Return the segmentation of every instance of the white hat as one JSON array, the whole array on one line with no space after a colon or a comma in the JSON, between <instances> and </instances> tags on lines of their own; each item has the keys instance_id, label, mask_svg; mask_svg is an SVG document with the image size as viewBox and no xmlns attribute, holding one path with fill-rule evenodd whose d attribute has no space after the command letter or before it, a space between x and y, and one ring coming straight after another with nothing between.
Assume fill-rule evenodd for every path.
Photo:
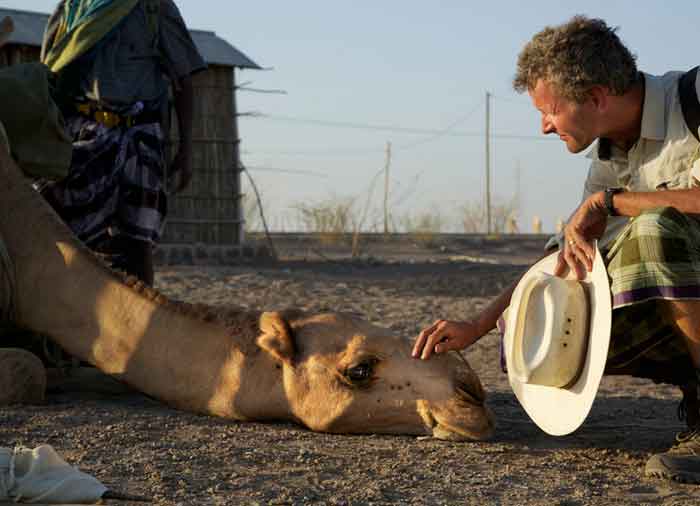
<instances>
[{"instance_id":1,"label":"white hat","mask_svg":"<svg viewBox=\"0 0 700 506\"><path fill-rule=\"evenodd\" d=\"M509 381L517 398L527 413L540 428L551 435L565 435L574 431L583 423L591 408L606 364L611 328L611 298L607 272L597 246L592 270L584 280L577 281L572 273L564 280L553 275L559 252L551 254L531 267L519 282L513 293L506 317L504 348Z\"/></svg>"}]
</instances>

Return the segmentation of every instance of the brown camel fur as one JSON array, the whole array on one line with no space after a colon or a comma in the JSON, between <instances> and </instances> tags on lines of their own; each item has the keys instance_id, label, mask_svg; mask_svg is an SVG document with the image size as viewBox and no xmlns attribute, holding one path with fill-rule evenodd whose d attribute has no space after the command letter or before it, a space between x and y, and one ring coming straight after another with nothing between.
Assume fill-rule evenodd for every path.
<instances>
[{"instance_id":1,"label":"brown camel fur","mask_svg":"<svg viewBox=\"0 0 700 506\"><path fill-rule=\"evenodd\" d=\"M484 404L485 395L477 376L461 356L440 356L426 362L410 358L410 344L387 330L344 314L308 314L292 310L277 312L217 312L204 307L173 303L157 292L133 280L126 281L106 267L75 239L40 196L28 185L11 157L0 147L0 236L8 250L14 281L9 289L0 285L11 297L10 307L0 308L0 315L10 310L12 323L48 336L67 352L140 391L177 408L243 421L290 420L316 431L339 433L393 433L425 435L454 440L487 439L494 430L493 414ZM13 388L12 378L0 374L0 393Z\"/></svg>"}]
</instances>

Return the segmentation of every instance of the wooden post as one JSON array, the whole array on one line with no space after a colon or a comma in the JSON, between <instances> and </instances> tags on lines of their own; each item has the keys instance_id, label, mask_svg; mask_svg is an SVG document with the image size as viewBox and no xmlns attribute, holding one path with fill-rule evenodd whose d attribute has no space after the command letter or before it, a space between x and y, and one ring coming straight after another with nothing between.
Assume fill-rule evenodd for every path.
<instances>
[{"instance_id":1,"label":"wooden post","mask_svg":"<svg viewBox=\"0 0 700 506\"><path fill-rule=\"evenodd\" d=\"M485 141L485 151L486 189L485 202L487 222L487 234L491 234L491 206L490 183L490 93L486 91L486 108Z\"/></svg>"},{"instance_id":2,"label":"wooden post","mask_svg":"<svg viewBox=\"0 0 700 506\"><path fill-rule=\"evenodd\" d=\"M236 75L236 68L232 68L232 102L233 124L233 157L234 185L232 197L234 201L235 214L235 218L238 222L235 236L239 247L245 243L245 228L242 195L241 172L242 170L240 156L240 143L238 119Z\"/></svg>"},{"instance_id":3,"label":"wooden post","mask_svg":"<svg viewBox=\"0 0 700 506\"><path fill-rule=\"evenodd\" d=\"M384 234L387 235L389 234L389 213L388 206L389 184L389 173L391 158L391 142L386 142L385 163L385 171L384 204Z\"/></svg>"}]
</instances>

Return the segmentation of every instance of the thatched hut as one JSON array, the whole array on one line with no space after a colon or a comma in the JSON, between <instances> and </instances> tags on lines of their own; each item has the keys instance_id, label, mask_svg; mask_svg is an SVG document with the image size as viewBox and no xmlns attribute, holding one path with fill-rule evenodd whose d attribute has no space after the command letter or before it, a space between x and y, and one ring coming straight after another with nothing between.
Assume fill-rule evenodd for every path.
<instances>
[{"instance_id":1,"label":"thatched hut","mask_svg":"<svg viewBox=\"0 0 700 506\"><path fill-rule=\"evenodd\" d=\"M261 69L258 65L226 41L210 31L190 30L194 41L208 65L208 69L194 77L194 126L193 181L186 191L170 198L167 223L159 258L167 261L170 254L181 252L196 245L197 252L191 254L206 257L213 253L218 258L236 256L243 242L243 220L241 208L241 188L238 147L240 142L237 125L236 88L236 70ZM38 60L42 38L48 15L29 11L0 8L0 19L9 16L13 18L15 30L7 44L0 49L0 66L4 66ZM177 141L176 121L173 121L172 140Z\"/></svg>"}]
</instances>

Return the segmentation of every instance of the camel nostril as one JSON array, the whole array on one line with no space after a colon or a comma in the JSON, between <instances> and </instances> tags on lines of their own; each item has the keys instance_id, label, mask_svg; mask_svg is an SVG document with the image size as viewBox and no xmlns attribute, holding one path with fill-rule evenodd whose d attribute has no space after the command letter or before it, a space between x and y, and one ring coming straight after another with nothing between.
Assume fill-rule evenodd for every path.
<instances>
[{"instance_id":1,"label":"camel nostril","mask_svg":"<svg viewBox=\"0 0 700 506\"><path fill-rule=\"evenodd\" d=\"M483 405L485 400L485 394L482 388L478 384L478 388L474 388L474 385L470 385L469 383L458 380L457 379L455 389L463 399L468 402L472 404L479 405Z\"/></svg>"}]
</instances>

